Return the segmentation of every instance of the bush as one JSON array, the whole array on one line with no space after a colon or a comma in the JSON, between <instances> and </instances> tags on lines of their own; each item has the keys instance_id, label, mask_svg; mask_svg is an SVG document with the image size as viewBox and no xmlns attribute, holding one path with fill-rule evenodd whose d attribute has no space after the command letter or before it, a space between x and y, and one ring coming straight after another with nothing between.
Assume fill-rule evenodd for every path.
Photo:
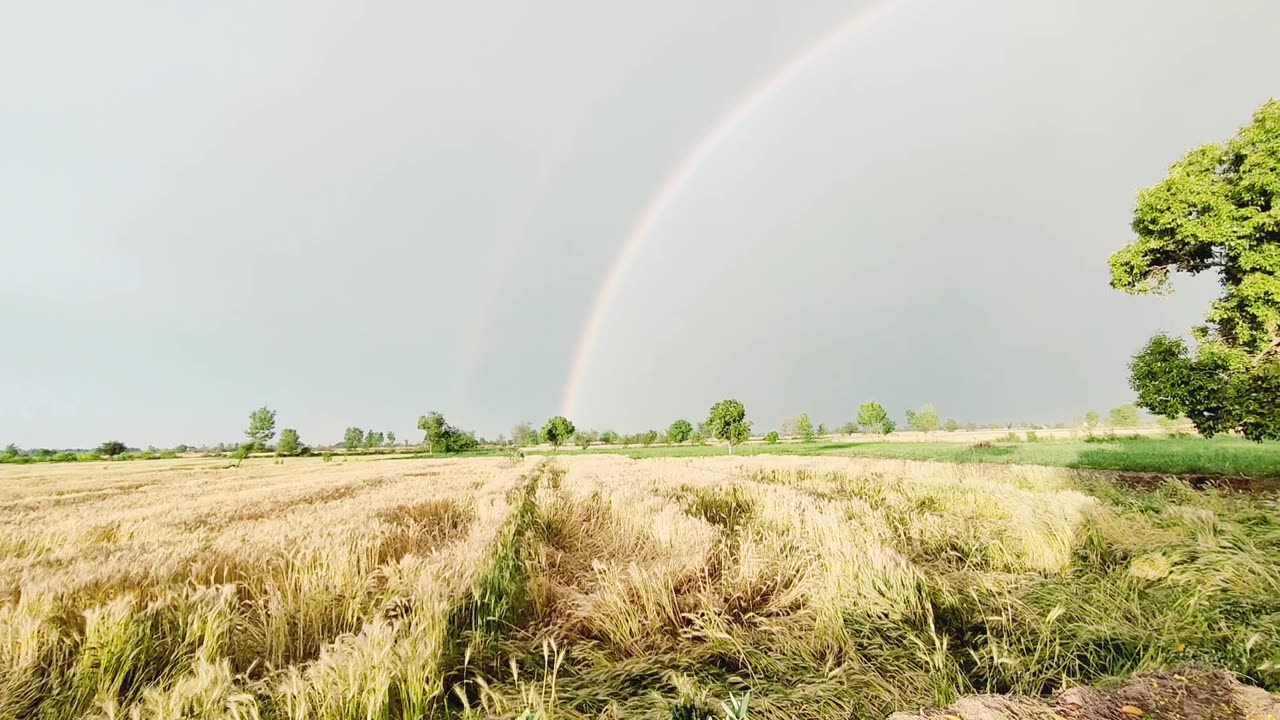
<instances>
[{"instance_id":1,"label":"bush","mask_svg":"<svg viewBox=\"0 0 1280 720\"><path fill-rule=\"evenodd\" d=\"M776 431L770 431L765 437L766 442L770 444L777 444L780 439L780 434Z\"/></svg>"},{"instance_id":2,"label":"bush","mask_svg":"<svg viewBox=\"0 0 1280 720\"><path fill-rule=\"evenodd\" d=\"M1008 432L1006 436L1003 439L1004 442L1008 442L1017 443L1022 442L1022 438L1018 434L1014 432Z\"/></svg>"},{"instance_id":3,"label":"bush","mask_svg":"<svg viewBox=\"0 0 1280 720\"><path fill-rule=\"evenodd\" d=\"M1026 432L1026 442L1038 442L1039 439L1037 433L1030 430Z\"/></svg>"}]
</instances>

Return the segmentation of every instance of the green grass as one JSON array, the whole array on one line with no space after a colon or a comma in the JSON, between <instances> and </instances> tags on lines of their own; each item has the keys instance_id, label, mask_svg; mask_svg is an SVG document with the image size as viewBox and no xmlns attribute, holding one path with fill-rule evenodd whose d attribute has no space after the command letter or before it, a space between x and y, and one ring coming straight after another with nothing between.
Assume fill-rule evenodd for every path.
<instances>
[{"instance_id":1,"label":"green grass","mask_svg":"<svg viewBox=\"0 0 1280 720\"><path fill-rule=\"evenodd\" d=\"M944 442L920 443L894 443L884 442L749 444L734 448L737 455L767 454L838 455L969 463L1025 464L1087 469L1175 474L1218 475L1257 478L1280 478L1280 443L1257 443L1234 437L1210 438L1124 438L1094 442L1058 440L1029 443L996 443L989 447L975 447L966 443ZM668 446L588 449L584 452L620 454L635 458L664 457L697 457L727 454L723 446ZM562 448L559 454L579 454L582 450Z\"/></svg>"}]
</instances>

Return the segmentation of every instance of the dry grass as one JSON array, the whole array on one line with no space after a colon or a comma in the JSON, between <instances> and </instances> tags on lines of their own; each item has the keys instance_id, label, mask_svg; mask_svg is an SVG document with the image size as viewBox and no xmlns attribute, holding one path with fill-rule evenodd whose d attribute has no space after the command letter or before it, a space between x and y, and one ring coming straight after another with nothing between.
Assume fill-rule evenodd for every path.
<instances>
[{"instance_id":1,"label":"dry grass","mask_svg":"<svg viewBox=\"0 0 1280 720\"><path fill-rule=\"evenodd\" d=\"M966 692L1045 692L1070 682L1189 662L1226 667L1274 688L1280 678L1280 531L1273 501L1169 487L1142 495L1067 470L840 458L768 457L634 460L602 455L523 461L487 458L387 462L251 461L238 470L196 461L0 468L0 718L279 718L558 717L723 718L723 701L749 691L752 718L879 717L890 711L947 702Z\"/></svg>"}]
</instances>

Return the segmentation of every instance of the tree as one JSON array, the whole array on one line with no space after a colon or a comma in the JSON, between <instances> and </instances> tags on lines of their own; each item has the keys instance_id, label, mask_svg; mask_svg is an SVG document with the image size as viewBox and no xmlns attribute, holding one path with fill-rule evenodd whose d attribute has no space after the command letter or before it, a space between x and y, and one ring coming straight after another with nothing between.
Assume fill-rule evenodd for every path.
<instances>
[{"instance_id":1,"label":"tree","mask_svg":"<svg viewBox=\"0 0 1280 720\"><path fill-rule=\"evenodd\" d=\"M693 433L693 427L691 423L683 419L678 419L671 424L668 429L667 434L669 441L676 444L680 444L690 439Z\"/></svg>"},{"instance_id":2,"label":"tree","mask_svg":"<svg viewBox=\"0 0 1280 720\"><path fill-rule=\"evenodd\" d=\"M958 430L960 426L958 422L953 418L949 418L944 425L944 429L948 432L954 432Z\"/></svg>"},{"instance_id":3,"label":"tree","mask_svg":"<svg viewBox=\"0 0 1280 720\"><path fill-rule=\"evenodd\" d=\"M837 432L841 434L853 434L858 432L859 428L858 424L854 422L848 422L838 428Z\"/></svg>"},{"instance_id":4,"label":"tree","mask_svg":"<svg viewBox=\"0 0 1280 720\"><path fill-rule=\"evenodd\" d=\"M523 447L536 445L538 441L538 437L537 430L528 422L523 422L513 426L511 432L512 442L517 447Z\"/></svg>"},{"instance_id":5,"label":"tree","mask_svg":"<svg viewBox=\"0 0 1280 720\"><path fill-rule=\"evenodd\" d=\"M4 452L0 453L0 457L8 459L16 457L21 453L19 448L15 443L10 443L5 446Z\"/></svg>"},{"instance_id":6,"label":"tree","mask_svg":"<svg viewBox=\"0 0 1280 720\"><path fill-rule=\"evenodd\" d=\"M447 432L448 426L443 414L437 411L432 411L418 419L417 428L424 432L423 445L431 452L438 452L444 450L444 442Z\"/></svg>"},{"instance_id":7,"label":"tree","mask_svg":"<svg viewBox=\"0 0 1280 720\"><path fill-rule=\"evenodd\" d=\"M726 399L714 404L710 410L706 426L710 435L727 443L729 448L729 454L733 454L733 445L744 441L748 438L750 430L750 423L746 420L744 405L735 399Z\"/></svg>"},{"instance_id":8,"label":"tree","mask_svg":"<svg viewBox=\"0 0 1280 720\"><path fill-rule=\"evenodd\" d=\"M562 416L555 416L547 421L542 429L541 433L546 442L550 443L553 447L558 449L558 447L571 438L575 430L573 423Z\"/></svg>"},{"instance_id":9,"label":"tree","mask_svg":"<svg viewBox=\"0 0 1280 720\"><path fill-rule=\"evenodd\" d=\"M275 426L276 412L264 406L251 412L249 418L249 424L245 433L249 440L250 452L264 450L275 435Z\"/></svg>"},{"instance_id":10,"label":"tree","mask_svg":"<svg viewBox=\"0 0 1280 720\"><path fill-rule=\"evenodd\" d=\"M889 417L887 412L883 406L877 402L872 401L863 403L859 408L856 420L857 425L864 431L882 430L885 422Z\"/></svg>"},{"instance_id":11,"label":"tree","mask_svg":"<svg viewBox=\"0 0 1280 720\"><path fill-rule=\"evenodd\" d=\"M892 433L896 430L896 422L890 418L886 417L880 425L880 432L884 435L888 435Z\"/></svg>"},{"instance_id":12,"label":"tree","mask_svg":"<svg viewBox=\"0 0 1280 720\"><path fill-rule=\"evenodd\" d=\"M301 445L299 435L296 429L288 428L281 429L279 440L277 444L277 452L282 455L289 456L297 455L301 450Z\"/></svg>"},{"instance_id":13,"label":"tree","mask_svg":"<svg viewBox=\"0 0 1280 720\"><path fill-rule=\"evenodd\" d=\"M381 446L384 440L384 434L380 431L369 430L365 436L364 441L364 448L373 448Z\"/></svg>"},{"instance_id":14,"label":"tree","mask_svg":"<svg viewBox=\"0 0 1280 720\"><path fill-rule=\"evenodd\" d=\"M816 435L813 425L807 413L803 413L795 420L795 428L797 436L805 443L811 443L815 439Z\"/></svg>"},{"instance_id":15,"label":"tree","mask_svg":"<svg viewBox=\"0 0 1280 720\"><path fill-rule=\"evenodd\" d=\"M1280 101L1271 100L1254 113L1253 121L1228 141L1193 149L1174 165L1164 182L1140 191L1131 226L1137 238L1110 257L1111 286L1131 294L1163 294L1169 291L1170 273L1217 272L1222 294L1212 304L1203 323L1190 332L1197 344L1193 350L1183 339L1163 334L1155 335L1130 363L1130 385L1138 396L1137 405L1164 417L1187 416L1200 433L1207 436L1236 430L1252 440L1280 439L1280 220Z\"/></svg>"},{"instance_id":16,"label":"tree","mask_svg":"<svg viewBox=\"0 0 1280 720\"><path fill-rule=\"evenodd\" d=\"M649 446L658 439L658 433L654 430L650 430L640 435L639 439L643 446L647 447Z\"/></svg>"},{"instance_id":17,"label":"tree","mask_svg":"<svg viewBox=\"0 0 1280 720\"><path fill-rule=\"evenodd\" d=\"M1086 412L1084 416L1084 426L1087 432L1090 434L1096 429L1100 420L1100 416L1097 411L1091 409Z\"/></svg>"},{"instance_id":18,"label":"tree","mask_svg":"<svg viewBox=\"0 0 1280 720\"><path fill-rule=\"evenodd\" d=\"M1135 427L1139 424L1138 409L1136 405L1132 403L1127 403L1111 409L1108 416L1110 425L1114 427Z\"/></svg>"},{"instance_id":19,"label":"tree","mask_svg":"<svg viewBox=\"0 0 1280 720\"><path fill-rule=\"evenodd\" d=\"M357 427L350 427L345 430L343 443L346 450L351 451L355 450L363 444L364 433L362 429Z\"/></svg>"},{"instance_id":20,"label":"tree","mask_svg":"<svg viewBox=\"0 0 1280 720\"><path fill-rule=\"evenodd\" d=\"M470 451L479 446L479 442L473 433L461 430L447 423L442 413L435 411L419 417L417 428L424 432L423 443L431 453L446 453Z\"/></svg>"},{"instance_id":21,"label":"tree","mask_svg":"<svg viewBox=\"0 0 1280 720\"><path fill-rule=\"evenodd\" d=\"M615 444L618 440L618 435L615 431L609 430L605 430L600 435L600 442L607 444Z\"/></svg>"},{"instance_id":22,"label":"tree","mask_svg":"<svg viewBox=\"0 0 1280 720\"><path fill-rule=\"evenodd\" d=\"M772 430L765 435L765 441L769 444L777 444L780 440L780 435L776 430Z\"/></svg>"},{"instance_id":23,"label":"tree","mask_svg":"<svg viewBox=\"0 0 1280 720\"><path fill-rule=\"evenodd\" d=\"M826 425L820 423L817 428L817 436L825 436L829 434L829 431Z\"/></svg>"},{"instance_id":24,"label":"tree","mask_svg":"<svg viewBox=\"0 0 1280 720\"><path fill-rule=\"evenodd\" d=\"M386 444L389 446L394 447L396 443L396 436L394 431L386 431Z\"/></svg>"},{"instance_id":25,"label":"tree","mask_svg":"<svg viewBox=\"0 0 1280 720\"><path fill-rule=\"evenodd\" d=\"M926 404L917 411L906 410L906 415L909 426L915 431L927 433L934 431L939 427L939 416L937 412L931 404Z\"/></svg>"},{"instance_id":26,"label":"tree","mask_svg":"<svg viewBox=\"0 0 1280 720\"><path fill-rule=\"evenodd\" d=\"M113 440L102 443L97 449L97 453L104 457L113 458L126 452L127 448L125 444L119 441Z\"/></svg>"},{"instance_id":27,"label":"tree","mask_svg":"<svg viewBox=\"0 0 1280 720\"><path fill-rule=\"evenodd\" d=\"M573 439L574 443L584 450L599 439L599 434L594 431L579 431L573 434Z\"/></svg>"}]
</instances>

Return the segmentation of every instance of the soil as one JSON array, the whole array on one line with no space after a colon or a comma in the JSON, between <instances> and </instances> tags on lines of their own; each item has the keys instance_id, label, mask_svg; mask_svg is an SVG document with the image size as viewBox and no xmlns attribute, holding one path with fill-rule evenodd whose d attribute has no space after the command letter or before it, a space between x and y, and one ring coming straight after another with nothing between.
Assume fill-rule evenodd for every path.
<instances>
[{"instance_id":1,"label":"soil","mask_svg":"<svg viewBox=\"0 0 1280 720\"><path fill-rule=\"evenodd\" d=\"M1176 478L1197 489L1206 488L1215 488L1240 492L1267 494L1280 493L1280 478L1256 478L1237 476L1194 474L1180 474L1128 471L1102 471L1107 475L1122 483L1138 489L1155 489L1171 478Z\"/></svg>"},{"instance_id":2,"label":"soil","mask_svg":"<svg viewBox=\"0 0 1280 720\"><path fill-rule=\"evenodd\" d=\"M1280 698L1262 689L1242 684L1231 674L1220 671L1185 669L1172 673L1137 673L1119 687L1073 687L1049 699L991 695L968 696L944 708L923 710L917 713L895 713L890 720L1280 720Z\"/></svg>"}]
</instances>

